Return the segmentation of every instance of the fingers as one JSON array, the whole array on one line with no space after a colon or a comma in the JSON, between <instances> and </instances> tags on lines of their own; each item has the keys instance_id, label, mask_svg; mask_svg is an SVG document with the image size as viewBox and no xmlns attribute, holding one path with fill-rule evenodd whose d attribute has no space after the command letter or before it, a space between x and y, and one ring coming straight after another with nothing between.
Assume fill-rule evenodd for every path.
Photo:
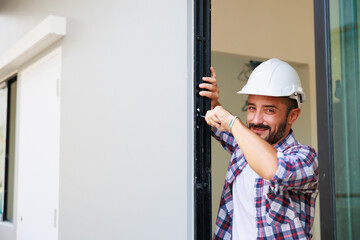
<instances>
[{"instance_id":1,"label":"fingers","mask_svg":"<svg viewBox=\"0 0 360 240\"><path fill-rule=\"evenodd\" d=\"M214 68L212 66L210 67L211 77L212 77L216 79L216 74Z\"/></svg>"},{"instance_id":2,"label":"fingers","mask_svg":"<svg viewBox=\"0 0 360 240\"><path fill-rule=\"evenodd\" d=\"M217 81L215 77L203 77L202 80L206 82L210 82L208 83L215 85L217 84Z\"/></svg>"},{"instance_id":3,"label":"fingers","mask_svg":"<svg viewBox=\"0 0 360 240\"><path fill-rule=\"evenodd\" d=\"M217 85L216 75L215 71L213 67L210 67L211 77L204 77L201 79L205 82L204 83L199 84L199 88L200 88L205 91L200 91L199 94L200 96L209 98L211 101L211 108L212 110L215 106L219 105L218 98L219 100L219 89Z\"/></svg>"},{"instance_id":4,"label":"fingers","mask_svg":"<svg viewBox=\"0 0 360 240\"><path fill-rule=\"evenodd\" d=\"M208 90L212 92L219 92L219 90L217 86L212 84L204 83L203 83L199 84L199 86L200 88Z\"/></svg>"},{"instance_id":5,"label":"fingers","mask_svg":"<svg viewBox=\"0 0 360 240\"><path fill-rule=\"evenodd\" d=\"M219 128L221 125L220 121L217 117L215 113L212 111L207 111L207 112L205 116L205 120L207 123L209 125L213 127Z\"/></svg>"},{"instance_id":6,"label":"fingers","mask_svg":"<svg viewBox=\"0 0 360 240\"><path fill-rule=\"evenodd\" d=\"M203 77L202 80L210 83L211 84L215 85L215 86L217 85L216 74L214 69L212 66L210 67L211 77Z\"/></svg>"},{"instance_id":7,"label":"fingers","mask_svg":"<svg viewBox=\"0 0 360 240\"><path fill-rule=\"evenodd\" d=\"M219 100L219 91L217 87L210 87L213 85L207 84L208 85L206 89L210 89L210 91L200 91L199 94L200 96L209 98L211 101L211 108L212 110L215 106L219 105L218 98Z\"/></svg>"},{"instance_id":8,"label":"fingers","mask_svg":"<svg viewBox=\"0 0 360 240\"><path fill-rule=\"evenodd\" d=\"M198 93L200 94L199 95L203 97L206 97L212 100L217 101L218 97L219 99L219 94L218 92L202 91Z\"/></svg>"},{"instance_id":9,"label":"fingers","mask_svg":"<svg viewBox=\"0 0 360 240\"><path fill-rule=\"evenodd\" d=\"M232 118L230 113L221 106L220 105L211 110L207 111L206 116L205 114L205 119L208 125L215 127L221 131L228 131L228 122L229 117L230 119Z\"/></svg>"}]
</instances>

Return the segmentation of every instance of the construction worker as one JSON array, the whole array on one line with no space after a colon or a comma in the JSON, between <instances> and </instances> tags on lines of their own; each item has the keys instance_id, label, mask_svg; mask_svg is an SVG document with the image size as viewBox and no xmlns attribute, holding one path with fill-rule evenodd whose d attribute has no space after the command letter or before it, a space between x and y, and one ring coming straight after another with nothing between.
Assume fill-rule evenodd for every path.
<instances>
[{"instance_id":1,"label":"construction worker","mask_svg":"<svg viewBox=\"0 0 360 240\"><path fill-rule=\"evenodd\" d=\"M298 117L301 111L300 106L304 102L305 97L298 74L289 64L278 59L271 59L260 64L250 76L247 83L238 94L248 94L248 100L246 126L240 119L229 112L218 102L219 92L216 82L215 70L211 68L212 77L203 77L204 83L200 84L200 88L208 91L201 91L199 95L211 98L212 109L206 113L205 120L212 128L212 134L231 155L215 227L214 239L250 240L255 239L312 239L311 228L314 220L315 208L315 202L318 192L318 163L317 154L313 148L301 144L296 141L291 127Z\"/></svg>"}]
</instances>

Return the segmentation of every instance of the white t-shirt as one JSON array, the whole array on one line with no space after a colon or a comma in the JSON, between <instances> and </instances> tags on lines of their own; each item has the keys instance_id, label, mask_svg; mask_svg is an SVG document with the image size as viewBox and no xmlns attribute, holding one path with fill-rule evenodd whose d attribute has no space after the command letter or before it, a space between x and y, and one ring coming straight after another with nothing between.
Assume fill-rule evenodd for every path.
<instances>
[{"instance_id":1,"label":"white t-shirt","mask_svg":"<svg viewBox=\"0 0 360 240\"><path fill-rule=\"evenodd\" d=\"M233 213L232 236L232 240L247 240L256 239L257 235L256 222L256 217L255 200L256 194L255 183L255 179L260 177L251 169L248 163L240 174L236 178L233 183L232 189L233 193Z\"/></svg>"}]
</instances>

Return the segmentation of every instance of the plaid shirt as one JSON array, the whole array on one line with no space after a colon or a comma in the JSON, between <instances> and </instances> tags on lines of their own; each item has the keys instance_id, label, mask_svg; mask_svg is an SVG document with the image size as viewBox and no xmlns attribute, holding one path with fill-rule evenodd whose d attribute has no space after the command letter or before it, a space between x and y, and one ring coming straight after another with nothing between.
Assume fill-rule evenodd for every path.
<instances>
[{"instance_id":1,"label":"plaid shirt","mask_svg":"<svg viewBox=\"0 0 360 240\"><path fill-rule=\"evenodd\" d=\"M295 139L292 130L287 137L274 147L277 151L278 163L278 169L272 179L268 180L261 178L257 178L254 184L256 191L256 195L254 202L256 213L257 239L312 239L311 228L314 220L315 210L315 202L318 191L318 164L317 153L311 147L299 144ZM231 159L229 165L222 194L215 228L214 239L232 239L233 198L232 193L232 185L237 175L241 173L242 169L246 166L247 162L234 137L229 132L222 132L213 127L213 135L231 155Z\"/></svg>"}]
</instances>

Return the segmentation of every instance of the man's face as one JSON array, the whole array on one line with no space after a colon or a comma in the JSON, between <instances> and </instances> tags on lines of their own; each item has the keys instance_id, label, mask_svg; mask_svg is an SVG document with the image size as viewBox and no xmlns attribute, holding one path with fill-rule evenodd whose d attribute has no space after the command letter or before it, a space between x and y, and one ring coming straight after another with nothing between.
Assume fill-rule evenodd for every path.
<instances>
[{"instance_id":1,"label":"man's face","mask_svg":"<svg viewBox=\"0 0 360 240\"><path fill-rule=\"evenodd\" d=\"M247 120L248 128L255 133L272 145L277 143L284 138L285 138L289 131L291 126L288 122L288 108L287 99L278 97L263 96L257 95L249 95L248 102L247 116Z\"/></svg>"}]
</instances>

